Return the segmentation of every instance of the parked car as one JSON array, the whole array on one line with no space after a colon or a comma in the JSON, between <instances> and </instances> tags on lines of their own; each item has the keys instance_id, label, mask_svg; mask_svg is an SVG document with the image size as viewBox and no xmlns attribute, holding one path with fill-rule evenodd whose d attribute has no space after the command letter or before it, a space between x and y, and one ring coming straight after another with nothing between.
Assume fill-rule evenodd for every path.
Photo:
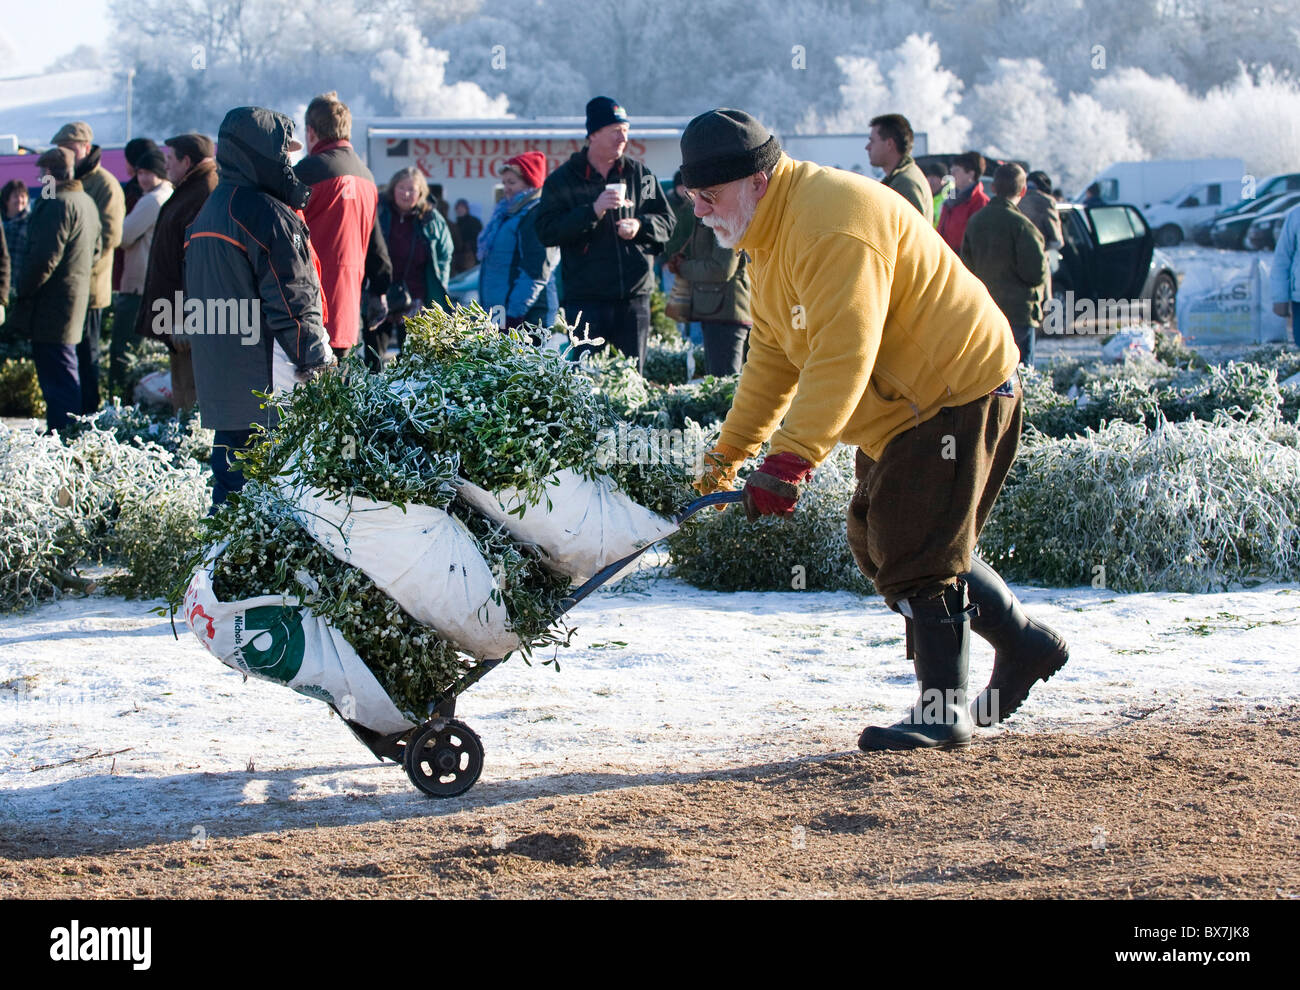
<instances>
[{"instance_id":1,"label":"parked car","mask_svg":"<svg viewBox=\"0 0 1300 990\"><path fill-rule=\"evenodd\" d=\"M1152 319L1161 323L1170 323L1174 319L1179 278L1171 260L1155 248L1155 237L1140 211L1127 203L1087 208L1079 204L1058 204L1064 242L1060 252L1060 262L1053 275L1053 298L1064 307L1070 292L1076 304L1081 300L1150 301Z\"/></svg>"},{"instance_id":2,"label":"parked car","mask_svg":"<svg viewBox=\"0 0 1300 990\"><path fill-rule=\"evenodd\" d=\"M1239 175L1212 181L1200 181L1187 184L1171 195L1143 210L1146 221L1155 232L1157 246L1175 246L1190 236L1197 222L1215 216L1226 205L1240 200L1241 184Z\"/></svg>"},{"instance_id":3,"label":"parked car","mask_svg":"<svg viewBox=\"0 0 1300 990\"><path fill-rule=\"evenodd\" d=\"M1226 219L1246 211L1254 211L1256 205L1268 198L1292 191L1300 191L1300 172L1278 174L1270 177L1257 187L1253 197L1244 199L1217 214L1194 225L1191 236L1196 243L1206 246L1213 246L1211 229L1218 220Z\"/></svg>"},{"instance_id":4,"label":"parked car","mask_svg":"<svg viewBox=\"0 0 1300 990\"><path fill-rule=\"evenodd\" d=\"M1248 230L1253 222L1263 216L1286 210L1300 202L1300 191L1270 196L1258 201L1255 209L1244 211L1216 222L1211 228L1211 239L1214 246L1229 249L1243 249L1247 247L1245 241Z\"/></svg>"},{"instance_id":5,"label":"parked car","mask_svg":"<svg viewBox=\"0 0 1300 990\"><path fill-rule=\"evenodd\" d=\"M480 301L479 292L479 285L480 265L475 266L460 273L450 279L447 286L447 294L453 303L466 306Z\"/></svg>"},{"instance_id":6,"label":"parked car","mask_svg":"<svg viewBox=\"0 0 1300 990\"><path fill-rule=\"evenodd\" d=\"M1268 212L1258 217L1249 227L1246 236L1246 243L1249 248L1255 250L1273 251L1276 247L1278 236L1289 214L1297 207L1293 206L1288 208Z\"/></svg>"}]
</instances>

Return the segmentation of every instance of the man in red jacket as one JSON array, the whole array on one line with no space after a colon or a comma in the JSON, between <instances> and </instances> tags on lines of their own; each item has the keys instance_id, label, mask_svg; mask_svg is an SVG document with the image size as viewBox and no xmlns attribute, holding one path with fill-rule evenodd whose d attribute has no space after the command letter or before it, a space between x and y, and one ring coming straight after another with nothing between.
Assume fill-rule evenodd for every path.
<instances>
[{"instance_id":1,"label":"man in red jacket","mask_svg":"<svg viewBox=\"0 0 1300 990\"><path fill-rule=\"evenodd\" d=\"M985 160L978 152L970 151L956 157L950 168L955 184L954 194L942 207L938 231L948 245L960 255L966 226L970 218L990 201L980 182L985 168Z\"/></svg>"},{"instance_id":2,"label":"man in red jacket","mask_svg":"<svg viewBox=\"0 0 1300 990\"><path fill-rule=\"evenodd\" d=\"M313 246L320 259L322 288L327 312L325 323L333 353L341 360L358 341L362 317L362 282L369 281L368 322L377 322L386 312L385 296L391 280L391 265L384 240L375 223L378 193L373 176L350 144L351 115L347 106L332 92L315 97L306 110L307 156L294 167L299 181L312 187L304 213Z\"/></svg>"}]
</instances>

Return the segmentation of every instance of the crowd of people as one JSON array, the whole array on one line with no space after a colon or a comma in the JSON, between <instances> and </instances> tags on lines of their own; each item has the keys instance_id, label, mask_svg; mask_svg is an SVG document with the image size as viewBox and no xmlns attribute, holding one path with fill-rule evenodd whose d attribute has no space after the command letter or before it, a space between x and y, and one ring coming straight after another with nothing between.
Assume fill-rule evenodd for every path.
<instances>
[{"instance_id":1,"label":"crowd of people","mask_svg":"<svg viewBox=\"0 0 1300 990\"><path fill-rule=\"evenodd\" d=\"M305 146L293 137L293 122L269 110L242 108L229 114L215 143L207 135L185 132L163 142L136 137L124 147L129 180L122 185L104 167L89 124L77 121L60 128L37 163L48 192L32 203L27 185L16 179L1 189L0 301L10 304L10 332L29 332L49 429L63 429L69 416L100 409L99 352L107 311L113 307L108 386L120 392L131 354L142 337L161 340L168 349L172 402L177 411L198 405L237 450L246 439L251 420L236 422L216 411L233 391L242 418L248 389L268 389L311 370L319 349L303 347L304 335L323 334L331 364L356 350L374 372L402 345L404 319L427 305L447 307L450 278L478 265L480 302L502 328L552 324L561 313L581 330L582 351L613 345L644 368L653 288L662 288L683 335L703 345L709 374L739 374L746 359L751 331L751 259L697 216L696 192L676 174L667 193L645 164L625 156L631 122L617 100L596 96L586 107L587 144L549 174L541 152L523 152L500 167L500 196L485 224L461 198L451 213L441 191L415 166L401 169L381 188L350 142L351 112L334 92L315 97L305 110ZM920 212L985 285L1011 324L1022 363L1033 363L1034 334L1050 292L1050 254L1062 241L1049 177L1002 164L993 176L993 198L984 191L985 159L975 151L956 156L946 170L930 160L923 170L912 157L913 131L905 116L887 113L872 120L866 151L889 187ZM196 295L206 245L193 245L215 222L211 216L191 230L221 185L276 200L283 214L272 233L295 246L277 268L278 244L255 238L242 251L257 277L245 292L262 306L266 342L241 354L247 340L201 341L202 337L240 336L185 314L184 302L238 297L229 264ZM292 327L295 344L275 349L269 340ZM213 468L224 477L229 461ZM289 155L307 152L294 166Z\"/></svg>"},{"instance_id":2,"label":"crowd of people","mask_svg":"<svg viewBox=\"0 0 1300 990\"><path fill-rule=\"evenodd\" d=\"M215 430L213 511L244 483L234 457L275 414L256 396L311 379L359 349L369 369L380 370L408 315L426 306L448 307L451 274L479 265L480 302L501 328L551 325L560 310L577 330L578 352L614 346L644 367L652 291L662 282L683 332L702 341L710 373L740 375L734 402L698 486L703 493L733 486L740 465L767 443L770 451L744 484L743 504L750 517L791 514L803 483L840 441L858 446L858 483L846 522L853 556L904 621L922 699L899 724L866 728L859 743L866 750L966 746L974 725L998 722L1068 659L1067 646L1052 630L1028 618L998 575L972 551L1016 452L1022 413L1016 366L1031 361L1061 227L1047 176L1000 164L986 194L983 156L967 151L942 170L917 167L908 120L894 113L873 119L867 151L884 182L788 158L775 137L743 110L715 110L691 120L681 139L682 165L667 193L646 165L625 155L631 122L617 100L597 96L586 105L586 144L552 171L539 151L514 156L500 170L501 196L484 224L459 200L452 220L441 194L416 167L399 170L381 190L350 143L351 113L334 92L307 105L304 147L289 116L257 106L231 109L214 140L196 132L128 144L126 188L103 168L89 125L68 123L39 158L42 193L30 210L22 186L1 189L0 283L14 270L10 322L29 336L51 430L99 407L98 353L106 308L114 304L109 375L117 383L136 339L153 336L168 346L175 408L198 405L204 425ZM966 703L968 635L972 630L996 647L993 678L972 714Z\"/></svg>"}]
</instances>

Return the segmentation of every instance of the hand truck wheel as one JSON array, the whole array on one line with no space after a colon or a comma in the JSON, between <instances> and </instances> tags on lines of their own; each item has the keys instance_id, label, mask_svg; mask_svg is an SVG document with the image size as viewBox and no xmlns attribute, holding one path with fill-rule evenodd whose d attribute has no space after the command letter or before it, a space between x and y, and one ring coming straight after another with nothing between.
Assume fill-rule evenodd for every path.
<instances>
[{"instance_id":1,"label":"hand truck wheel","mask_svg":"<svg viewBox=\"0 0 1300 990\"><path fill-rule=\"evenodd\" d=\"M458 796L468 791L479 778L483 764L483 746L477 734L458 719L436 721L414 735L411 741L407 743L403 756L403 766L411 782L426 795L442 798Z\"/></svg>"}]
</instances>

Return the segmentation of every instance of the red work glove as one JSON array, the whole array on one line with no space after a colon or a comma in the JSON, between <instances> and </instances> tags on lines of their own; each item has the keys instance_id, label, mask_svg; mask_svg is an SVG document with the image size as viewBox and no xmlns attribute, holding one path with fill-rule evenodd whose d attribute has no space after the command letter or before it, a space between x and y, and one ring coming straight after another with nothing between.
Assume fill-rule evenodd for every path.
<instances>
[{"instance_id":1,"label":"red work glove","mask_svg":"<svg viewBox=\"0 0 1300 990\"><path fill-rule=\"evenodd\" d=\"M813 464L789 451L766 456L760 467L750 475L743 490L743 502L747 516L752 521L764 515L775 515L787 517L792 514L799 495L799 485L812 476Z\"/></svg>"}]
</instances>

